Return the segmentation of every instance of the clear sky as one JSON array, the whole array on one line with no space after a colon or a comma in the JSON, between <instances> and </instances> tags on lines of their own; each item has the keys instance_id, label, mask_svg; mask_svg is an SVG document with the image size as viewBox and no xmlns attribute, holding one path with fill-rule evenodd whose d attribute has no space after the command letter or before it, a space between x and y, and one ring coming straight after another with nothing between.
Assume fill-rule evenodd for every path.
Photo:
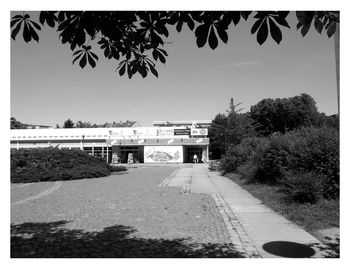
<instances>
[{"instance_id":1,"label":"clear sky","mask_svg":"<svg viewBox=\"0 0 350 269\"><path fill-rule=\"evenodd\" d=\"M138 74L133 78L121 77L115 71L117 63L105 59L96 45L93 49L100 57L95 70L88 66L82 70L77 64L72 65L72 53L68 45L62 45L55 30L45 27L39 33L40 41L26 44L19 33L16 41L11 40L11 116L24 123L51 125L61 124L69 117L75 122L79 120L100 123L115 121L136 120L143 126L149 126L155 120L213 119L217 113L227 111L231 96L246 112L253 105L265 98L289 97L308 92L315 100L319 111L328 115L337 113L337 97L334 46L334 39L327 37L326 33L320 35L312 28L304 39L296 29L296 15L292 13L286 18L292 29L283 29L283 40L279 46L270 38L261 46L257 43L256 37L249 34L253 21L241 23L229 29L229 40L227 45L221 42L215 52L207 46L197 49L194 34L187 27L179 34L172 28L165 48L169 54L166 65L158 64L157 68L159 75L158 79L150 74L143 80Z\"/></svg>"}]
</instances>

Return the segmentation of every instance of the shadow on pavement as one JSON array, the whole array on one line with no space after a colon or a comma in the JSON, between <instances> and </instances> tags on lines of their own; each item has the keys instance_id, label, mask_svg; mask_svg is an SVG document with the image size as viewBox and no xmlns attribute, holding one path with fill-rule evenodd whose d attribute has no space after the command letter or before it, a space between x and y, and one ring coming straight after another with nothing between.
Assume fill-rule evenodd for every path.
<instances>
[{"instance_id":1,"label":"shadow on pavement","mask_svg":"<svg viewBox=\"0 0 350 269\"><path fill-rule=\"evenodd\" d=\"M264 243L263 248L266 252L268 252L277 256L291 258L305 258L312 257L315 253L314 249L306 245L298 243L286 241L271 241L273 242Z\"/></svg>"},{"instance_id":2,"label":"shadow on pavement","mask_svg":"<svg viewBox=\"0 0 350 269\"><path fill-rule=\"evenodd\" d=\"M263 245L263 249L268 252L277 256L289 258L307 258L311 257L316 254L315 250L322 252L322 256L325 258L339 258L339 238L337 238L337 242L322 244L312 243L314 244L307 244L307 245L294 242L282 241L275 241L269 242Z\"/></svg>"},{"instance_id":3,"label":"shadow on pavement","mask_svg":"<svg viewBox=\"0 0 350 269\"><path fill-rule=\"evenodd\" d=\"M183 258L208 257L212 258L216 257L237 258L244 256L236 250L233 244L207 244L191 243L188 238L178 238L173 240L165 239L156 239L138 238L132 235L136 230L131 227L119 225L110 226L99 232L89 232L81 230L71 230L64 227L69 221L57 221L59 222L39 223L26 223L15 225L11 225L11 258L28 257L70 257L83 258L87 257L106 258L147 258Z\"/></svg>"}]
</instances>

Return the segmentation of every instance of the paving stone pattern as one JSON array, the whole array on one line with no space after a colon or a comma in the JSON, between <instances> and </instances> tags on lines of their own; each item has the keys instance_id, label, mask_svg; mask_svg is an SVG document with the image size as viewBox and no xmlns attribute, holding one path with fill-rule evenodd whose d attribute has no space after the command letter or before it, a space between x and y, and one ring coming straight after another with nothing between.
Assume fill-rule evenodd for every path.
<instances>
[{"instance_id":1,"label":"paving stone pattern","mask_svg":"<svg viewBox=\"0 0 350 269\"><path fill-rule=\"evenodd\" d=\"M11 212L11 257L169 257L244 257L238 248L231 243L230 236L213 198L207 194L184 193L182 189L177 187L163 187L159 186L177 167L143 167L135 169L129 169L128 172L97 179L88 179L63 182L57 190L45 196L22 203L15 203L29 197L24 189L28 188L32 194L36 195L45 189L42 184L49 188L52 183L37 183L25 186L11 188L12 199Z\"/></svg>"}]
</instances>

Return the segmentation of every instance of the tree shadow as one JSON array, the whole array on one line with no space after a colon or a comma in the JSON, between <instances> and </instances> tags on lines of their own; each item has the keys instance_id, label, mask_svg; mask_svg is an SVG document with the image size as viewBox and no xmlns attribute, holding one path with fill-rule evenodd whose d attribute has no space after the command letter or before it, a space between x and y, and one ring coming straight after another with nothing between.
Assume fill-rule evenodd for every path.
<instances>
[{"instance_id":1,"label":"tree shadow","mask_svg":"<svg viewBox=\"0 0 350 269\"><path fill-rule=\"evenodd\" d=\"M77 229L71 230L64 227L69 221L56 221L58 222L40 223L35 223L31 222L15 225L11 225L11 257L14 258L34 258L43 257L47 258L51 257L62 258L66 257L85 258L89 257L94 258L197 258L201 257L218 258L236 258L245 257L244 254L235 249L233 244L192 243L189 238L165 239L157 239L139 238L132 235L136 230L129 226L117 225L104 228L102 232L90 232Z\"/></svg>"},{"instance_id":2,"label":"tree shadow","mask_svg":"<svg viewBox=\"0 0 350 269\"><path fill-rule=\"evenodd\" d=\"M339 238L337 238L337 242L331 242L324 244L316 243L306 244L302 244L294 242L284 241L274 241L263 244L263 249L268 252L277 256L288 258L308 258L313 257L316 253L316 251L321 252L324 258L339 258Z\"/></svg>"},{"instance_id":3,"label":"tree shadow","mask_svg":"<svg viewBox=\"0 0 350 269\"><path fill-rule=\"evenodd\" d=\"M340 238L338 237L334 239L336 240L331 240L327 242L323 242L322 244L310 244L310 246L323 252L326 258L339 258L340 256ZM329 239L331 239L330 237Z\"/></svg>"},{"instance_id":4,"label":"tree shadow","mask_svg":"<svg viewBox=\"0 0 350 269\"><path fill-rule=\"evenodd\" d=\"M310 246L294 242L284 241L273 241L266 243L263 245L263 249L268 252L277 256L289 258L307 258L311 257L315 254L315 250L312 248Z\"/></svg>"}]
</instances>

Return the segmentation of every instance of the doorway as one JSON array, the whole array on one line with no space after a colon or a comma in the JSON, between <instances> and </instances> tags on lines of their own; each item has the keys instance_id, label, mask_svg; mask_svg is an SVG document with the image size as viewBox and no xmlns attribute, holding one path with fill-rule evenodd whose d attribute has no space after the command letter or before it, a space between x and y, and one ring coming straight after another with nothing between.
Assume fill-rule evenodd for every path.
<instances>
[{"instance_id":1,"label":"doorway","mask_svg":"<svg viewBox=\"0 0 350 269\"><path fill-rule=\"evenodd\" d=\"M193 163L194 159L194 155L197 155L198 161L198 163L201 163L202 161L202 155L203 151L202 147L198 146L186 146L184 152L184 162L189 163Z\"/></svg>"},{"instance_id":2,"label":"doorway","mask_svg":"<svg viewBox=\"0 0 350 269\"><path fill-rule=\"evenodd\" d=\"M120 146L119 150L119 154L121 163L143 163L144 161L143 147L139 146Z\"/></svg>"}]
</instances>

